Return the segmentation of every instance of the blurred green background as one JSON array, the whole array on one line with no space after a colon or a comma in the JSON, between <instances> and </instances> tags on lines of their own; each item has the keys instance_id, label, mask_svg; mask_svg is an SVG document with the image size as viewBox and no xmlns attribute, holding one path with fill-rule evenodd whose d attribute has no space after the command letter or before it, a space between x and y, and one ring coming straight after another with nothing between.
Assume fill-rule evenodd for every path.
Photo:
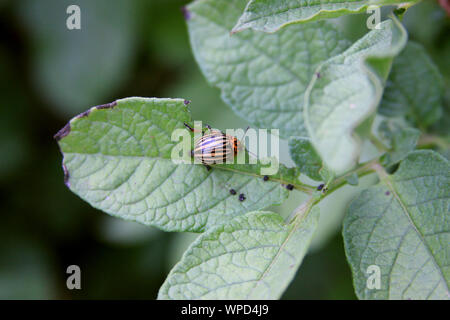
<instances>
[{"instance_id":1,"label":"blurred green background","mask_svg":"<svg viewBox=\"0 0 450 320\"><path fill-rule=\"evenodd\" d=\"M0 115L0 299L154 299L167 274L196 235L167 233L131 222L119 220L92 208L65 187L61 167L62 158L53 136L69 119L92 106L131 96L184 98L192 100L191 109L194 120L202 120L220 129L247 127L246 121L237 117L220 99L220 92L207 84L195 62L191 52L185 22L180 8L188 2L180 0L89 0L24 0L18 1L0 0L0 18L1 30L0 53L1 94ZM375 178L370 176L361 181L360 187L345 187L323 204L320 228L312 247L295 279L285 294L284 299L355 299L350 271L346 262L340 232L340 224L349 199L363 187L373 182ZM428 0L407 12L404 21L410 33L410 38L423 43L442 71L448 84L450 64L449 19L435 1ZM364 14L337 20L353 40L367 32ZM82 290L66 289L67 267L73 264L81 266ZM66 29L67 7L76 3L81 9L81 30ZM285 216L303 199L301 194L293 192L286 203L272 209ZM284 143L281 154L282 161L291 165Z\"/></svg>"}]
</instances>

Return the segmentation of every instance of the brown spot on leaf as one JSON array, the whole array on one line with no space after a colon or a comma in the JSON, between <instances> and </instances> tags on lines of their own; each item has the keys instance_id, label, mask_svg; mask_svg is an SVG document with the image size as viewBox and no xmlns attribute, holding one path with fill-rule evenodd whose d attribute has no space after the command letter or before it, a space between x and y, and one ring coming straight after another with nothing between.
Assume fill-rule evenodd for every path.
<instances>
[{"instance_id":1,"label":"brown spot on leaf","mask_svg":"<svg viewBox=\"0 0 450 320\"><path fill-rule=\"evenodd\" d=\"M186 21L190 19L191 17L191 12L185 7L187 6L183 6L182 8L181 6L181 10Z\"/></svg>"},{"instance_id":2,"label":"brown spot on leaf","mask_svg":"<svg viewBox=\"0 0 450 320\"><path fill-rule=\"evenodd\" d=\"M64 165L66 164L63 164L64 180L64 184L69 188L70 188L70 184L69 180L70 176L66 166Z\"/></svg>"},{"instance_id":3,"label":"brown spot on leaf","mask_svg":"<svg viewBox=\"0 0 450 320\"><path fill-rule=\"evenodd\" d=\"M53 136L56 141L59 141L70 133L71 128L70 127L70 122L69 122Z\"/></svg>"},{"instance_id":4,"label":"brown spot on leaf","mask_svg":"<svg viewBox=\"0 0 450 320\"><path fill-rule=\"evenodd\" d=\"M78 119L85 117L87 117L91 111L91 109L89 109L75 117Z\"/></svg>"},{"instance_id":5,"label":"brown spot on leaf","mask_svg":"<svg viewBox=\"0 0 450 320\"><path fill-rule=\"evenodd\" d=\"M70 126L70 122L69 122L60 130L54 135L54 139L58 141L59 141L70 133L71 128ZM106 104L96 106L93 108L100 109L107 109L115 107L118 104L115 100L114 102ZM92 108L80 114L75 117L76 119L80 119L88 116L91 112Z\"/></svg>"},{"instance_id":6,"label":"brown spot on leaf","mask_svg":"<svg viewBox=\"0 0 450 320\"><path fill-rule=\"evenodd\" d=\"M106 104L95 106L95 108L100 110L101 109L106 109L113 108L117 105L117 101L116 101Z\"/></svg>"}]
</instances>

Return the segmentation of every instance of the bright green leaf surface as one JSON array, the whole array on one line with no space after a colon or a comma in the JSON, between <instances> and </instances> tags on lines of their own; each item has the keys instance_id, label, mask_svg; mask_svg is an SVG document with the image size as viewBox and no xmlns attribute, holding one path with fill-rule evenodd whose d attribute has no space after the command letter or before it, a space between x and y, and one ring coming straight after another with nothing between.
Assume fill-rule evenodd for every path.
<instances>
[{"instance_id":1,"label":"bright green leaf surface","mask_svg":"<svg viewBox=\"0 0 450 320\"><path fill-rule=\"evenodd\" d=\"M188 6L190 17L187 22L193 51L196 59L209 82L222 90L222 99L239 115L258 128L278 128L282 137L287 138L291 136L305 136L305 131L302 112L304 92L318 64L341 52L348 46L332 23L320 22L287 28L275 34L266 34L259 32L247 31L233 35L229 33L245 6L246 0L199 0Z\"/></svg>"},{"instance_id":2,"label":"bright green leaf surface","mask_svg":"<svg viewBox=\"0 0 450 320\"><path fill-rule=\"evenodd\" d=\"M417 151L412 153L403 161L395 174L387 175L381 167L379 168L381 179L379 184L364 191L350 205L344 224L343 233L347 257L352 268L356 293L360 299L450 299L449 287L450 279L450 217L449 213L450 181L450 169L448 161L435 152L429 151ZM381 273L381 289L370 289L366 286L369 275L366 270L372 265L379 266Z\"/></svg>"},{"instance_id":3,"label":"bright green leaf surface","mask_svg":"<svg viewBox=\"0 0 450 320\"><path fill-rule=\"evenodd\" d=\"M269 212L253 212L236 218L227 224L213 228L201 235L190 247L181 260L170 273L160 290L158 299L276 299L280 297L294 276L306 252L316 227L319 216L318 210L308 208L289 225L284 224L281 217L277 214Z\"/></svg>"},{"instance_id":4,"label":"bright green leaf surface","mask_svg":"<svg viewBox=\"0 0 450 320\"><path fill-rule=\"evenodd\" d=\"M355 166L359 158L361 145L361 140L356 136L355 129L374 113L383 93L383 86L391 66L392 58L402 50L406 42L406 32L396 18L382 22L379 30L375 29L354 44L342 54L332 58L320 66L305 94L305 101L304 114L306 126L313 145L328 167L337 174L343 173Z\"/></svg>"},{"instance_id":5,"label":"bright green leaf surface","mask_svg":"<svg viewBox=\"0 0 450 320\"><path fill-rule=\"evenodd\" d=\"M317 153L314 149L310 142L307 138L296 137L292 137L289 141L289 149L292 160L293 160L302 173L306 174L309 177L317 181L321 181L322 179L320 172L323 166L322 161Z\"/></svg>"},{"instance_id":6,"label":"bright green leaf surface","mask_svg":"<svg viewBox=\"0 0 450 320\"><path fill-rule=\"evenodd\" d=\"M387 116L406 116L415 124L422 127L426 127L439 120L442 114L443 84L442 78L437 68L427 54L424 48L419 43L409 42L404 49L394 61L391 73L387 82L386 87L380 107L380 113Z\"/></svg>"},{"instance_id":7,"label":"bright green leaf surface","mask_svg":"<svg viewBox=\"0 0 450 320\"><path fill-rule=\"evenodd\" d=\"M258 173L260 165L226 165L216 166L209 172L202 164L174 164L171 159L171 150L177 142L171 142L171 134L175 128L184 128L183 122L192 123L183 99L126 98L109 105L95 107L71 120L56 136L64 156L63 165L65 170L66 182L70 189L93 206L115 216L153 226L169 231L202 231L207 227L227 221L237 215L280 203L288 196L288 191L280 185L279 178L288 179L290 183L296 179L294 171L281 166L278 174L271 177L271 181L264 181ZM238 199L239 193L245 193L246 200L242 202ZM233 196L229 192L229 188L234 188L238 194Z\"/></svg>"},{"instance_id":8,"label":"bright green leaf surface","mask_svg":"<svg viewBox=\"0 0 450 320\"><path fill-rule=\"evenodd\" d=\"M276 1L270 0L251 0L246 7L244 12L233 29L233 32L238 32L248 28L266 32L274 32L287 25L295 23L307 22L321 19L338 17L342 15L365 12L370 5L390 5L404 3L414 3L419 0L320 0L280 0Z\"/></svg>"}]
</instances>

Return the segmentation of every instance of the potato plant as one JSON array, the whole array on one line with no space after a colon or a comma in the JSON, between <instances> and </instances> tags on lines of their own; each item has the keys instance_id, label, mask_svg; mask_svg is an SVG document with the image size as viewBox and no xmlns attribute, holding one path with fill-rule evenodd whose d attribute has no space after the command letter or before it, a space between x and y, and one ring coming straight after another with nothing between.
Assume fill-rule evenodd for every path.
<instances>
[{"instance_id":1,"label":"potato plant","mask_svg":"<svg viewBox=\"0 0 450 320\"><path fill-rule=\"evenodd\" d=\"M196 0L183 9L195 59L209 83L220 90L222 99L254 128L277 128L281 139L289 141L289 151L295 167L280 165L277 173L266 177L259 170L266 165L262 158L255 164L213 164L209 170L203 165L172 161L172 152L178 143L172 136L174 131L193 123L188 109L196 106L183 98L127 98L94 107L74 118L55 135L63 155L63 170L67 187L94 207L111 215L171 232L194 232L199 234L167 277L159 292L158 299L279 299L298 271L319 223L319 204L346 184L357 186L361 177L372 174L377 176L377 182L359 193L348 205L342 227L346 256L352 271L355 291L359 299L449 299L450 267L450 239L448 137L448 112L444 107L444 81L439 70L420 44L409 40L402 19L417 0L316 1L262 0ZM353 43L342 33L338 21L345 15L364 12L372 5L384 6L391 12L375 27ZM267 210L268 206L284 203L291 188L309 196L288 218ZM245 195L244 201L230 191L228 186ZM377 150L368 156L366 144Z\"/></svg>"}]
</instances>

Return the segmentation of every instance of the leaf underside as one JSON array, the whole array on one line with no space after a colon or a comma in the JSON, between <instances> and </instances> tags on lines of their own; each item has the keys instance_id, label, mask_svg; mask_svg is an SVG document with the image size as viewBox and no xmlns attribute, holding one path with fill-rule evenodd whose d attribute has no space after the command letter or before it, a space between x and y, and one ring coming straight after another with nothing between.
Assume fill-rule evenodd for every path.
<instances>
[{"instance_id":1,"label":"leaf underside","mask_svg":"<svg viewBox=\"0 0 450 320\"><path fill-rule=\"evenodd\" d=\"M414 128L401 126L394 121L383 121L380 126L379 130L383 137L387 140L389 144L390 150L383 155L380 159L381 164L386 167L396 164L402 160L412 151L416 148L417 142L420 136L420 131Z\"/></svg>"},{"instance_id":2,"label":"leaf underside","mask_svg":"<svg viewBox=\"0 0 450 320\"><path fill-rule=\"evenodd\" d=\"M232 32L239 32L249 28L270 33L275 32L284 27L291 24L309 22L321 19L334 18L344 15L366 12L370 5L393 5L403 3L414 3L419 0L324 0L317 1L305 0L280 0L276 1L270 0L250 0L243 13L234 27Z\"/></svg>"},{"instance_id":3,"label":"leaf underside","mask_svg":"<svg viewBox=\"0 0 450 320\"><path fill-rule=\"evenodd\" d=\"M231 170L225 165L208 170L202 164L175 164L171 159L171 151L177 142L171 142L171 134L176 129L184 129L184 122L192 122L183 99L126 98L108 105L95 107L71 120L69 124L56 135L64 157L63 161L66 183L71 190L93 206L115 216L153 226L168 231L185 231L200 232L210 226L222 223L238 215L282 202L288 195L288 191L276 181L263 181L262 177L256 174L260 165L252 165L252 172L247 165L230 165ZM282 166L277 177L282 174L295 174ZM239 193L245 194L245 201L239 201ZM237 190L237 195L230 195L229 188ZM294 182L295 176L284 176Z\"/></svg>"},{"instance_id":4,"label":"leaf underside","mask_svg":"<svg viewBox=\"0 0 450 320\"><path fill-rule=\"evenodd\" d=\"M361 299L450 299L449 289L450 279L450 209L450 170L448 161L435 152L429 151L415 151L408 156L393 175L382 174L380 183L364 191L351 204L344 222L343 233L346 253L353 273L354 284L357 295ZM373 264L381 269L381 289L369 289L366 284L368 277L367 268Z\"/></svg>"},{"instance_id":5,"label":"leaf underside","mask_svg":"<svg viewBox=\"0 0 450 320\"><path fill-rule=\"evenodd\" d=\"M322 176L320 175L320 171L323 167L322 161L312 145L309 140L310 139L299 137L292 137L289 141L289 148L291 157L300 171L300 172L305 174L312 179L318 181L322 181Z\"/></svg>"},{"instance_id":6,"label":"leaf underside","mask_svg":"<svg viewBox=\"0 0 450 320\"><path fill-rule=\"evenodd\" d=\"M380 28L372 30L343 53L330 59L319 67L305 94L304 116L307 129L313 145L329 169L337 174L341 174L353 168L358 162L362 143L355 131L359 126L375 112L382 95L385 80L389 72L392 60L403 48L406 42L406 31L396 18L392 18L381 23Z\"/></svg>"},{"instance_id":7,"label":"leaf underside","mask_svg":"<svg viewBox=\"0 0 450 320\"><path fill-rule=\"evenodd\" d=\"M433 63L422 46L414 42L408 42L405 48L394 61L391 73L388 80L379 111L382 115L393 117L401 117L406 116L415 125L425 128L439 120L442 114L443 81L438 69Z\"/></svg>"},{"instance_id":8,"label":"leaf underside","mask_svg":"<svg viewBox=\"0 0 450 320\"><path fill-rule=\"evenodd\" d=\"M318 221L319 214L317 209L309 210L291 224L286 226L278 214L267 212L252 212L234 219L222 226L218 226L202 234L188 249L181 260L172 270L159 292L158 299L276 299L280 297L294 276L307 250Z\"/></svg>"},{"instance_id":9,"label":"leaf underside","mask_svg":"<svg viewBox=\"0 0 450 320\"><path fill-rule=\"evenodd\" d=\"M207 80L221 90L223 100L240 116L247 120L254 126L262 128L279 128L281 137L288 138L292 136L305 136L302 111L303 107L303 95L316 67L325 60L343 51L348 45L332 23L321 22L287 28L275 34L266 34L259 32L247 31L231 35L230 31L246 4L246 0L200 0L188 6L190 17L187 21L191 44L195 57Z\"/></svg>"}]
</instances>

